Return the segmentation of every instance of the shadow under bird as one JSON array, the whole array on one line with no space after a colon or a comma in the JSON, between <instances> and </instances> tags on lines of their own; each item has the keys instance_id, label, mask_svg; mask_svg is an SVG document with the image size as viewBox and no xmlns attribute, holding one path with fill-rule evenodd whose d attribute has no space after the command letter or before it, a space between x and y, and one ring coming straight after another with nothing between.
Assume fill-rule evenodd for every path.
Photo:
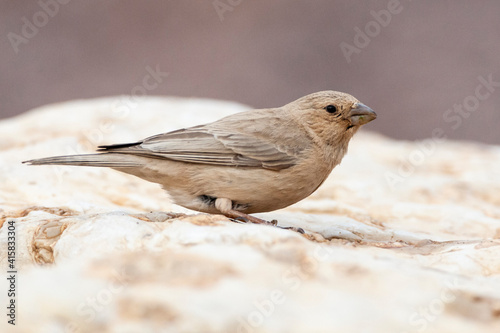
<instances>
[{"instance_id":1,"label":"shadow under bird","mask_svg":"<svg viewBox=\"0 0 500 333\"><path fill-rule=\"evenodd\" d=\"M253 222L277 225L276 221L268 222L248 214L275 210L289 206L311 195L326 179L334 167L340 163L347 150L350 139L360 127L376 118L376 113L349 94L333 91L322 91L305 96L282 107L247 111L228 116L214 122L153 136L138 142L100 146L96 154L61 156L38 159L22 162L34 165L63 165L109 167L162 185L176 204L197 211L209 213L221 213L230 218Z\"/></svg>"}]
</instances>

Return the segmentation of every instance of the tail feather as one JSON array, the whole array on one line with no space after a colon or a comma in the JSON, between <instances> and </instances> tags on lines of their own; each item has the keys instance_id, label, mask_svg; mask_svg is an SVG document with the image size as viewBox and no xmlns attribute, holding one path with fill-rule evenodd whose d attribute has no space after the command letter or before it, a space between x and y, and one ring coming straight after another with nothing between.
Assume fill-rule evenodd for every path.
<instances>
[{"instance_id":1,"label":"tail feather","mask_svg":"<svg viewBox=\"0 0 500 333\"><path fill-rule=\"evenodd\" d=\"M78 155L60 156L52 157L30 160L21 162L30 165L63 165L82 166L105 167L119 168L132 167L138 167L142 164L138 161L133 161L134 158L129 155L121 154L102 153L100 154L92 154Z\"/></svg>"}]
</instances>

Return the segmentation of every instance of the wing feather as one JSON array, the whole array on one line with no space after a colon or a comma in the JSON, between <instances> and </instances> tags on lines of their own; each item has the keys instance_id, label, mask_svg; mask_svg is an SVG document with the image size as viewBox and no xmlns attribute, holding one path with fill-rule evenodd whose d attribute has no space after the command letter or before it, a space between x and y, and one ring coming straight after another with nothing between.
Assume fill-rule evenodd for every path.
<instances>
[{"instance_id":1,"label":"wing feather","mask_svg":"<svg viewBox=\"0 0 500 333\"><path fill-rule=\"evenodd\" d=\"M215 123L183 129L150 137L134 144L123 144L100 147L102 151L140 155L155 158L164 158L183 162L238 167L257 167L274 170L279 170L291 167L297 163L297 155L302 150L294 147L288 151L283 147L276 144L276 138L269 133L269 122L262 128L256 127L252 118L248 120L240 114L224 118ZM279 124L279 119L273 118L272 122Z\"/></svg>"}]
</instances>

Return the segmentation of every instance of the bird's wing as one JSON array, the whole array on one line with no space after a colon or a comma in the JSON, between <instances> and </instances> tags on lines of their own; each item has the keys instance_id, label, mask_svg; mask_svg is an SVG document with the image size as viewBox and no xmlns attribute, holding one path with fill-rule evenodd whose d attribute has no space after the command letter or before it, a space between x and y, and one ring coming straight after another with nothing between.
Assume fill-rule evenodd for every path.
<instances>
[{"instance_id":1,"label":"bird's wing","mask_svg":"<svg viewBox=\"0 0 500 333\"><path fill-rule=\"evenodd\" d=\"M263 126L260 121L255 122L255 119L247 123L246 119L240 119L236 118L205 125L192 127L150 137L140 142L129 144L123 144L107 146L100 146L100 151L132 154L155 158L164 158L183 162L238 167L258 167L273 170L281 170L297 164L297 149L289 151L283 146L277 145L275 140L259 127ZM269 126L268 122L264 127Z\"/></svg>"}]
</instances>

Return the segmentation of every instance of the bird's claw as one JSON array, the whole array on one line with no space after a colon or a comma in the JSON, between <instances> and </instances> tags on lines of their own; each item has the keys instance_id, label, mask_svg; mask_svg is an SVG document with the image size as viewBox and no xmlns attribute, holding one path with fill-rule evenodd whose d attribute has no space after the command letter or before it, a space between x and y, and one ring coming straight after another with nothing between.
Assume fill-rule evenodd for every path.
<instances>
[{"instance_id":1,"label":"bird's claw","mask_svg":"<svg viewBox=\"0 0 500 333\"><path fill-rule=\"evenodd\" d=\"M244 217L237 217L233 218L230 218L231 221L238 223L248 223L252 222L248 219Z\"/></svg>"},{"instance_id":2,"label":"bird's claw","mask_svg":"<svg viewBox=\"0 0 500 333\"><path fill-rule=\"evenodd\" d=\"M301 234L305 234L305 233L304 229L300 228L292 227L285 227L277 226L282 229L291 230L297 232Z\"/></svg>"},{"instance_id":3,"label":"bird's claw","mask_svg":"<svg viewBox=\"0 0 500 333\"><path fill-rule=\"evenodd\" d=\"M304 234L305 232L302 228L290 227L278 226L278 221L274 219L274 220L269 221L261 220L264 221L259 223L262 224L272 226L287 230L291 230L297 232L301 234ZM243 216L237 216L239 217L230 218L231 221L238 223L255 223L255 222Z\"/></svg>"}]
</instances>

